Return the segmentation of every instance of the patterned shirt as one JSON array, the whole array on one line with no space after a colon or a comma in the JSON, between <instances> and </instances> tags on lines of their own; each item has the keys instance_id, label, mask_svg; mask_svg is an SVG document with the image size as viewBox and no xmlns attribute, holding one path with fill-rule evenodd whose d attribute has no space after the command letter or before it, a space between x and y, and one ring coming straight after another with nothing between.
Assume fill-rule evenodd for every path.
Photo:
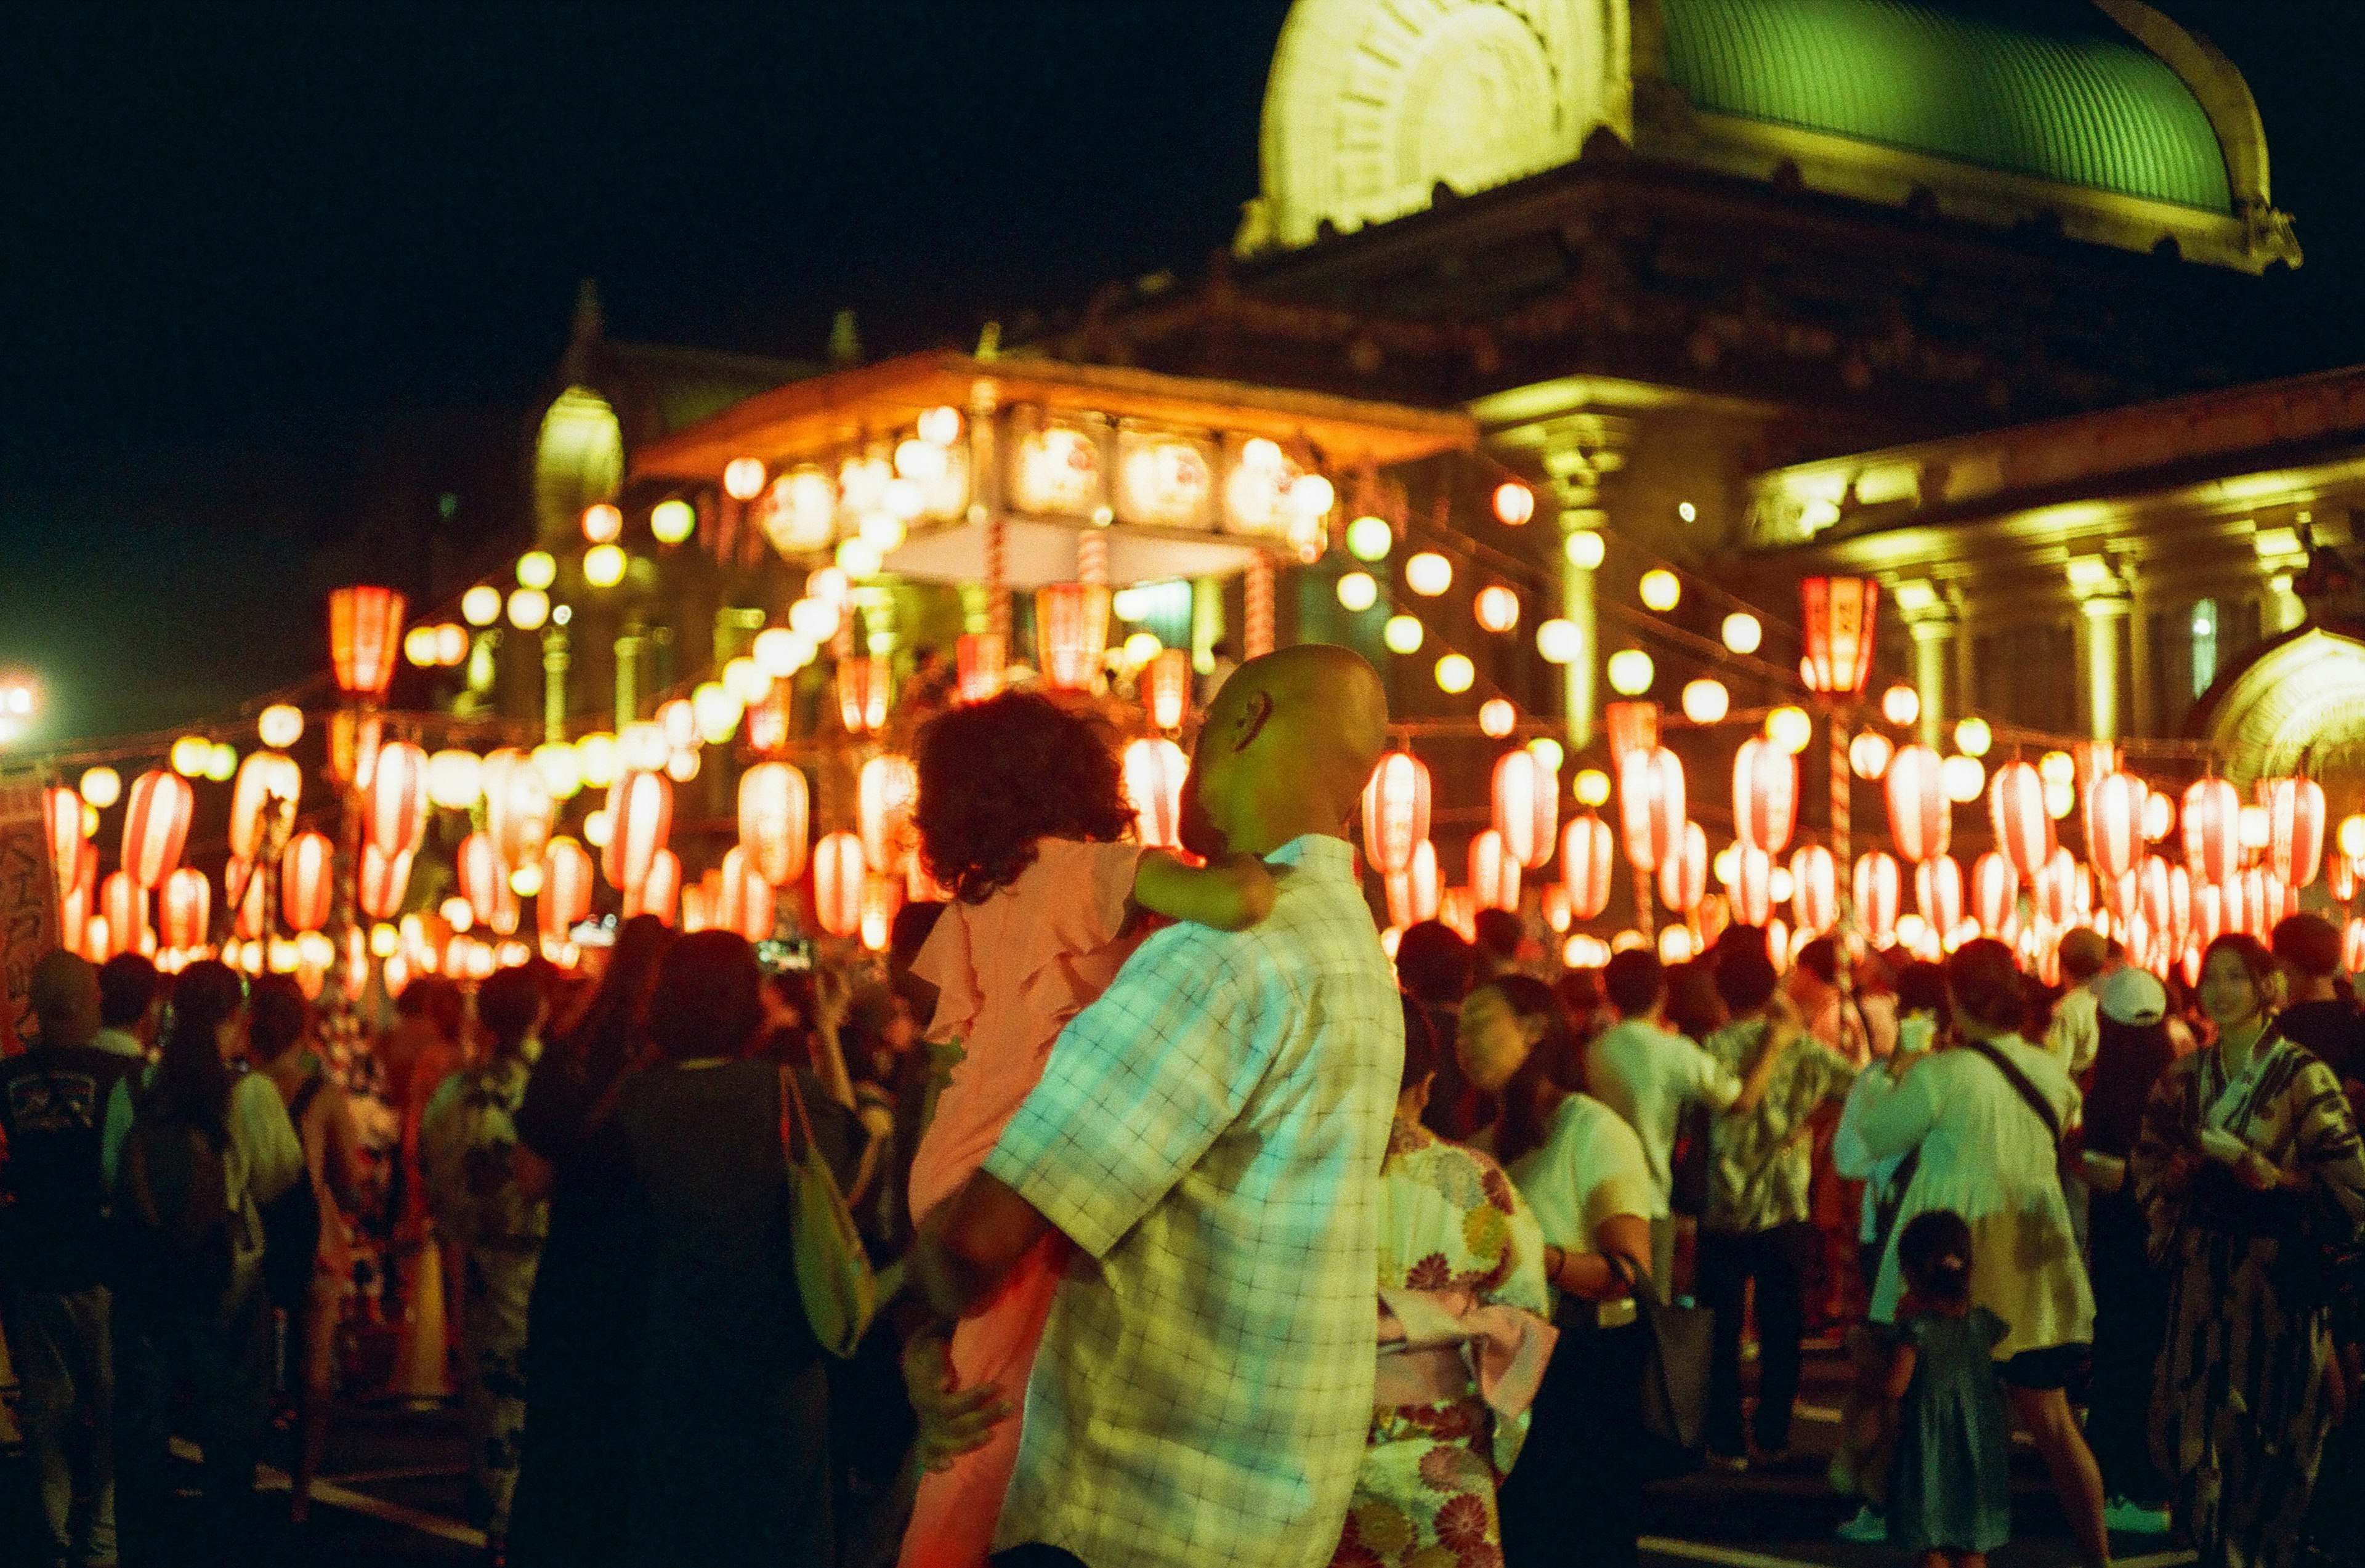
<instances>
[{"instance_id":1,"label":"patterned shirt","mask_svg":"<svg viewBox=\"0 0 2365 1568\"><path fill-rule=\"evenodd\" d=\"M1044 1074L984 1162L1082 1249L1059 1287L1027 1391L1017 1467L1003 1507L997 1548L1036 1542L1063 1548L1099 1568L1312 1568L1328 1561L1342 1528L1373 1410L1382 1165L1402 1069L1402 1019L1393 977L1343 840L1306 834L1268 857L1286 871L1273 912L1255 927L1231 935L1184 923L1153 935L1100 998L1062 1031Z\"/></svg>"},{"instance_id":2,"label":"patterned shirt","mask_svg":"<svg viewBox=\"0 0 2365 1568\"><path fill-rule=\"evenodd\" d=\"M1750 1116L1721 1115L1713 1122L1709 1188L1703 1228L1722 1233L1755 1232L1810 1220L1813 1140L1810 1120L1824 1103L1844 1099L1858 1071L1846 1058L1809 1036L1800 1036L1783 1050L1757 1110ZM1701 1047L1728 1072L1743 1077L1768 1025L1761 1016L1739 1020L1709 1036Z\"/></svg>"}]
</instances>

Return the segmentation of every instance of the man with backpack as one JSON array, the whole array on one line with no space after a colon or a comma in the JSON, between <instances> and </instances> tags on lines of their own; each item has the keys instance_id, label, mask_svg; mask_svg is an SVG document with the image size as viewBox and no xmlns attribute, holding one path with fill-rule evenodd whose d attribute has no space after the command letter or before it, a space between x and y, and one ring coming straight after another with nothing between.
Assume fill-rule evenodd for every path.
<instances>
[{"instance_id":1,"label":"man with backpack","mask_svg":"<svg viewBox=\"0 0 2365 1568\"><path fill-rule=\"evenodd\" d=\"M0 1065L0 1128L7 1153L0 1184L0 1275L9 1288L10 1351L24 1386L20 1416L39 1485L53 1562L73 1562L73 1510L78 1487L90 1501L81 1561L110 1564L117 1558L112 1428L113 1382L106 1191L101 1170L101 1127L114 1086L137 1062L91 1044L100 1026L100 994L95 969L78 957L59 950L40 958L31 973L29 998L40 1036L28 1051ZM77 1429L87 1420L94 1429L87 1466L79 1477L73 1461Z\"/></svg>"}]
</instances>

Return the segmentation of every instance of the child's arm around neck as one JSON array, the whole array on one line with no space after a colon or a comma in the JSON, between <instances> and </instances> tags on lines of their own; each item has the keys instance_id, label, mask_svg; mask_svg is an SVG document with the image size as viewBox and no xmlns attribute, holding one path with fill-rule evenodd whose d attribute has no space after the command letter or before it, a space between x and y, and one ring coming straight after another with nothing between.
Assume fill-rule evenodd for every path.
<instances>
[{"instance_id":1,"label":"child's arm around neck","mask_svg":"<svg viewBox=\"0 0 2365 1568\"><path fill-rule=\"evenodd\" d=\"M1272 909L1278 891L1273 872L1259 858L1245 855L1227 856L1194 868L1169 851L1150 849L1141 855L1134 883L1133 902L1146 912L1227 931L1242 930L1261 921Z\"/></svg>"}]
</instances>

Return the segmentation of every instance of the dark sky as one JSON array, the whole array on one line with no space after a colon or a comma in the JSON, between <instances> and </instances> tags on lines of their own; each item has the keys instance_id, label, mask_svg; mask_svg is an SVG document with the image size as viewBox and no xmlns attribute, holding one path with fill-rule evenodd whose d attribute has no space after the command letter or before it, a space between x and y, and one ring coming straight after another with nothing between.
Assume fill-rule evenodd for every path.
<instances>
[{"instance_id":1,"label":"dark sky","mask_svg":"<svg viewBox=\"0 0 2365 1568\"><path fill-rule=\"evenodd\" d=\"M838 306L855 307L874 353L970 339L982 317L1080 305L1095 284L1169 266L1190 272L1227 240L1255 183L1258 107L1286 0L776 0L761 5L116 6L15 0L0 15L0 664L37 667L53 692L52 734L91 734L196 716L318 666L320 632L304 563L353 530L320 457L388 411L500 406L540 382L561 350L577 279L599 278L613 334L811 356ZM2211 33L2247 73L2266 118L2279 204L2296 215L2308 265L2276 288L2270 353L2286 368L2365 359L2365 204L2352 179L2355 8L2346 0L2163 0L2162 9Z\"/></svg>"}]
</instances>

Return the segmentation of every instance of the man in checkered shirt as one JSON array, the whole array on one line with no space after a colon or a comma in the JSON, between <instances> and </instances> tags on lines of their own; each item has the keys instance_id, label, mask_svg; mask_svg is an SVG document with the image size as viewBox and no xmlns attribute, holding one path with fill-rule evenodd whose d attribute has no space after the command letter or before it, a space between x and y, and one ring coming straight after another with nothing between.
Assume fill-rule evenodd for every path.
<instances>
[{"instance_id":1,"label":"man in checkered shirt","mask_svg":"<svg viewBox=\"0 0 2365 1568\"><path fill-rule=\"evenodd\" d=\"M1402 1025L1394 980L1340 832L1385 741L1385 693L1371 666L1346 649L1307 644L1249 662L1227 681L1207 717L1184 790L1184 840L1195 852L1255 852L1283 870L1272 914L1244 933L1179 924L1149 937L1101 998L1062 1031L1044 1075L974 1179L930 1217L914 1254L918 1275L939 1309L957 1314L989 1299L1003 1272L1053 1227L1080 1249L1059 1288L1026 1393L1019 1459L1001 1515L996 1563L1127 1568L1310 1568L1328 1562L1339 1540L1371 1417L1376 1332L1378 1182L1401 1067Z\"/></svg>"}]
</instances>

